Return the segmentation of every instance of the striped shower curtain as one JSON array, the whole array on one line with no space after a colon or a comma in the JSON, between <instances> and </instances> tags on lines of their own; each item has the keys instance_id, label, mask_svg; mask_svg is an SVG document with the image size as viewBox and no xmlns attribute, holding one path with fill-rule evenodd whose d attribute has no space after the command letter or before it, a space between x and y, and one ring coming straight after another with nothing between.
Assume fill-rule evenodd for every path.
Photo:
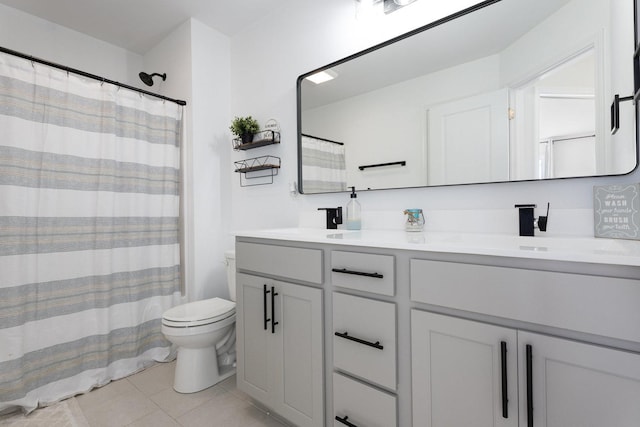
<instances>
[{"instance_id":1,"label":"striped shower curtain","mask_svg":"<svg viewBox=\"0 0 640 427\"><path fill-rule=\"evenodd\" d=\"M346 191L346 173L345 150L343 145L319 138L307 135L302 135L302 164L304 180L302 183L304 193L314 193Z\"/></svg>"},{"instance_id":2,"label":"striped shower curtain","mask_svg":"<svg viewBox=\"0 0 640 427\"><path fill-rule=\"evenodd\" d=\"M161 333L161 313L175 304L180 293L179 198L180 146L182 131L182 107L172 102L165 102L13 56L0 54L0 414L19 407L26 412L122 377L170 356L170 346Z\"/></svg>"}]
</instances>

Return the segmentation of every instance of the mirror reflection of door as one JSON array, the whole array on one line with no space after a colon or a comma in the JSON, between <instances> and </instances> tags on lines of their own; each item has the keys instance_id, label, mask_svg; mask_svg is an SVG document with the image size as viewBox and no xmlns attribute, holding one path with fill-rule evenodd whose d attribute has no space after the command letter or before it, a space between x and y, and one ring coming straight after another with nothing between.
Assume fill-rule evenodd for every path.
<instances>
[{"instance_id":1,"label":"mirror reflection of door","mask_svg":"<svg viewBox=\"0 0 640 427\"><path fill-rule=\"evenodd\" d=\"M578 176L596 175L596 140L595 129L591 129L593 124L592 118L595 114L595 103L593 97L584 98L574 97L541 98L540 107L540 150L541 148L539 179ZM558 121L557 117L563 117L562 121Z\"/></svg>"},{"instance_id":2,"label":"mirror reflection of door","mask_svg":"<svg viewBox=\"0 0 640 427\"><path fill-rule=\"evenodd\" d=\"M509 177L509 126L508 122L509 102L508 89L502 89L497 91L474 96L434 106L427 110L428 130L427 146L428 168L427 167L428 185L446 185L473 182L488 182L507 181Z\"/></svg>"},{"instance_id":3,"label":"mirror reflection of door","mask_svg":"<svg viewBox=\"0 0 640 427\"><path fill-rule=\"evenodd\" d=\"M598 151L603 154L604 136L600 135L596 138L596 128L598 121L596 98L597 87L595 55L594 48L585 51L561 61L556 65L534 76L525 83L514 90L515 107L511 145L512 157L511 167L512 177L526 177L540 179L595 175L598 171L596 160Z\"/></svg>"}]
</instances>

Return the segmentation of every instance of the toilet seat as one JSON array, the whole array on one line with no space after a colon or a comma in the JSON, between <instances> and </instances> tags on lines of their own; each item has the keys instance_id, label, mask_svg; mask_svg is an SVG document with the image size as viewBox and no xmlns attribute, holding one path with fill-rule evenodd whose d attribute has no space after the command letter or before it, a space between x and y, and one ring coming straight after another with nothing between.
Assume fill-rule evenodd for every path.
<instances>
[{"instance_id":1,"label":"toilet seat","mask_svg":"<svg viewBox=\"0 0 640 427\"><path fill-rule=\"evenodd\" d=\"M162 323L164 326L176 328L191 328L216 323L235 315L236 303L218 297L205 300L191 302L174 307L168 310L163 314Z\"/></svg>"}]
</instances>

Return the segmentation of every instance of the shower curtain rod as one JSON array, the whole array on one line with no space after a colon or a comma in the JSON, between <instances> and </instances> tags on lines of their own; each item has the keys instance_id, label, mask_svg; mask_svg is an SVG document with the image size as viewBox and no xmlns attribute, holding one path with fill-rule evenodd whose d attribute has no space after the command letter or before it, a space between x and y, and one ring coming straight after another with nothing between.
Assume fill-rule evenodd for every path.
<instances>
[{"instance_id":1,"label":"shower curtain rod","mask_svg":"<svg viewBox=\"0 0 640 427\"><path fill-rule=\"evenodd\" d=\"M175 103L179 105L186 105L186 101L174 99L138 88L111 80L109 79L69 67L38 58L9 49L0 46L0 52L5 53L49 66L79 75L124 88L137 92Z\"/></svg>"}]
</instances>

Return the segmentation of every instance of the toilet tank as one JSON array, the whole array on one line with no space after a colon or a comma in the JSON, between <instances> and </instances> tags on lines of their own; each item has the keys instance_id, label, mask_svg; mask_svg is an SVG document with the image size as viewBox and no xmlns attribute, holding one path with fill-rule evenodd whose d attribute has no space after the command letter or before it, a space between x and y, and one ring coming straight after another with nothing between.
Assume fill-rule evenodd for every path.
<instances>
[{"instance_id":1,"label":"toilet tank","mask_svg":"<svg viewBox=\"0 0 640 427\"><path fill-rule=\"evenodd\" d=\"M225 260L227 267L227 282L231 301L236 301L236 267L235 250L229 250L225 252Z\"/></svg>"}]
</instances>

